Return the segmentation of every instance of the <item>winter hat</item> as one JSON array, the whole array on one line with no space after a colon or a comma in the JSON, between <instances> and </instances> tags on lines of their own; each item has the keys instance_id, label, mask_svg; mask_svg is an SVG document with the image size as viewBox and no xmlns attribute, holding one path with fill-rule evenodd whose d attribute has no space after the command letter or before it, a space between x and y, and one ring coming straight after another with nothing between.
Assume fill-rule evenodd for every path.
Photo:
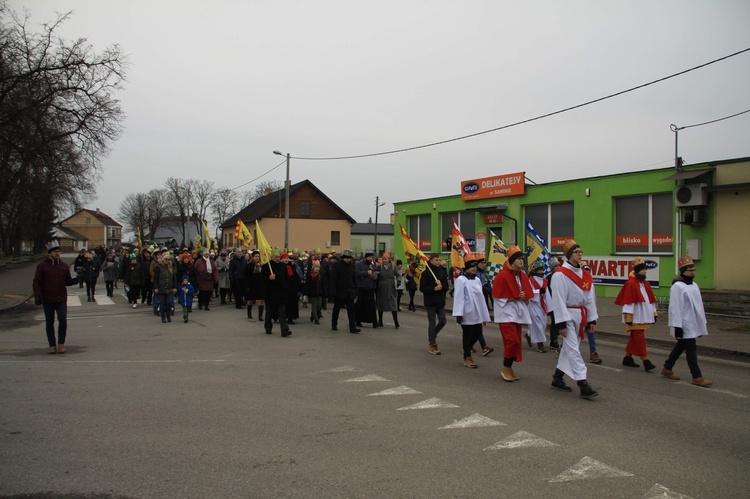
<instances>
[{"instance_id":1,"label":"winter hat","mask_svg":"<svg viewBox=\"0 0 750 499\"><path fill-rule=\"evenodd\" d=\"M639 256L640 257L637 257L632 261L633 269L636 274L642 270L647 268L646 264L643 258Z\"/></svg>"},{"instance_id":2,"label":"winter hat","mask_svg":"<svg viewBox=\"0 0 750 499\"><path fill-rule=\"evenodd\" d=\"M538 270L540 269L544 269L544 262L540 259L536 259L531 265L530 269L530 273L534 273Z\"/></svg>"},{"instance_id":3,"label":"winter hat","mask_svg":"<svg viewBox=\"0 0 750 499\"><path fill-rule=\"evenodd\" d=\"M562 246L562 250L567 260L571 258L572 252L576 249L581 247L573 239L565 240Z\"/></svg>"},{"instance_id":4,"label":"winter hat","mask_svg":"<svg viewBox=\"0 0 750 499\"><path fill-rule=\"evenodd\" d=\"M510 266L515 260L524 256L524 254L517 245L511 245L506 251L507 260Z\"/></svg>"},{"instance_id":5,"label":"winter hat","mask_svg":"<svg viewBox=\"0 0 750 499\"><path fill-rule=\"evenodd\" d=\"M186 274L182 276L182 281L188 280L189 282L189 276Z\"/></svg>"},{"instance_id":6,"label":"winter hat","mask_svg":"<svg viewBox=\"0 0 750 499\"><path fill-rule=\"evenodd\" d=\"M678 263L679 269L682 273L685 269L691 266L694 266L694 262L692 258L688 255L686 255L678 259Z\"/></svg>"}]
</instances>

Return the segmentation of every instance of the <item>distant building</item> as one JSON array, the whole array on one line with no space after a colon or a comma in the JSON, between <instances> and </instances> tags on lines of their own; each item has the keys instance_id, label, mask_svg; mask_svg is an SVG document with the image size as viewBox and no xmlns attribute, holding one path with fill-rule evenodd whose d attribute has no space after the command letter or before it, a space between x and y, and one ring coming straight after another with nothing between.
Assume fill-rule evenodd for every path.
<instances>
[{"instance_id":1,"label":"distant building","mask_svg":"<svg viewBox=\"0 0 750 499\"><path fill-rule=\"evenodd\" d=\"M59 223L64 230L71 229L87 239L88 249L96 248L100 246L111 247L117 247L122 245L122 225L117 222L109 216L98 210L82 209Z\"/></svg>"},{"instance_id":2,"label":"distant building","mask_svg":"<svg viewBox=\"0 0 750 499\"><path fill-rule=\"evenodd\" d=\"M167 244L174 239L176 244L182 246L183 238L181 231L179 215L178 216L165 217L153 236L149 240L153 241L159 244ZM196 240L195 237L202 234L196 227L195 223L188 217L185 226L185 231L184 246L195 245ZM210 236L215 238L215 235Z\"/></svg>"},{"instance_id":3,"label":"distant building","mask_svg":"<svg viewBox=\"0 0 750 499\"><path fill-rule=\"evenodd\" d=\"M77 252L82 249L86 249L88 245L88 239L84 236L69 228L64 228L56 225L52 230L52 239L58 241L63 252Z\"/></svg>"},{"instance_id":4,"label":"distant building","mask_svg":"<svg viewBox=\"0 0 750 499\"><path fill-rule=\"evenodd\" d=\"M393 256L394 246L394 226L390 223L378 223L376 228L376 223L355 223L351 228L351 248L356 256L362 256L368 249L373 251L378 255L382 255L385 251ZM377 250L375 247L376 232L377 234Z\"/></svg>"},{"instance_id":5,"label":"distant building","mask_svg":"<svg viewBox=\"0 0 750 499\"><path fill-rule=\"evenodd\" d=\"M356 221L338 206L309 180L305 180L289 186L289 248L298 248L302 250L311 250L319 248L324 252L329 251L340 252L351 247L351 227ZM285 189L283 188L259 198L228 219L221 225L222 233L221 247L235 248L239 243L235 240L235 228L238 217L244 223L254 238L251 248L257 248L257 236L256 221L260 222L261 231L272 247L280 247L284 246L285 226Z\"/></svg>"}]
</instances>

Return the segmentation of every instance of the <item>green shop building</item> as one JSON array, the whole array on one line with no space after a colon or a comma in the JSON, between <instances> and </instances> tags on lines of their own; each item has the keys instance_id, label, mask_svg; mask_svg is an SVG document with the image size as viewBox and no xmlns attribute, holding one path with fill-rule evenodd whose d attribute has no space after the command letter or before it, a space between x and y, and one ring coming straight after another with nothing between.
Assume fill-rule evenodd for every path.
<instances>
[{"instance_id":1,"label":"green shop building","mask_svg":"<svg viewBox=\"0 0 750 499\"><path fill-rule=\"evenodd\" d=\"M525 219L529 222L555 255L560 255L563 241L572 237L580 244L593 273L599 296L614 297L627 277L630 263L635 256L643 256L649 266L648 277L659 300L667 298L679 255L690 254L699 270L696 280L704 290L750 290L750 277L743 257L738 270L738 250L750 246L750 157L670 168L631 172L540 184L528 184L523 172L462 181L455 195L394 203L395 255L403 255L399 223L424 253L438 252L449 260L448 242L454 219L474 252L484 253L490 241L490 231L506 244L525 246Z\"/></svg>"}]
</instances>

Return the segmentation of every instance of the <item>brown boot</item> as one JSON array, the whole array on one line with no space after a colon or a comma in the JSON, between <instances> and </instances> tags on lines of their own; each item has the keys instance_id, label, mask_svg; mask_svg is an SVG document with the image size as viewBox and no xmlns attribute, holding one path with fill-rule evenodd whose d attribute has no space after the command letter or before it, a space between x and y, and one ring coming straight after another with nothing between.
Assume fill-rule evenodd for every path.
<instances>
[{"instance_id":1,"label":"brown boot","mask_svg":"<svg viewBox=\"0 0 750 499\"><path fill-rule=\"evenodd\" d=\"M509 369L514 381L520 380L521 378L516 374L512 368L511 366Z\"/></svg>"},{"instance_id":2,"label":"brown boot","mask_svg":"<svg viewBox=\"0 0 750 499\"><path fill-rule=\"evenodd\" d=\"M665 368L663 368L661 372L661 375L669 379L674 380L678 380L681 378L672 371Z\"/></svg>"},{"instance_id":3,"label":"brown boot","mask_svg":"<svg viewBox=\"0 0 750 499\"><path fill-rule=\"evenodd\" d=\"M501 372L501 375L502 379L508 382L511 382L516 381L511 368L509 367L504 366Z\"/></svg>"},{"instance_id":4,"label":"brown boot","mask_svg":"<svg viewBox=\"0 0 750 499\"><path fill-rule=\"evenodd\" d=\"M476 368L478 367L476 363L473 361L472 357L467 357L465 358L464 359L464 366L470 368Z\"/></svg>"},{"instance_id":5,"label":"brown boot","mask_svg":"<svg viewBox=\"0 0 750 499\"><path fill-rule=\"evenodd\" d=\"M714 382L708 380L703 377L698 377L700 378L695 378L692 380L692 384L697 386L704 387L710 387L713 383Z\"/></svg>"},{"instance_id":6,"label":"brown boot","mask_svg":"<svg viewBox=\"0 0 750 499\"><path fill-rule=\"evenodd\" d=\"M596 364L600 364L602 363L602 359L599 356L597 352L594 352L590 354L590 362Z\"/></svg>"},{"instance_id":7,"label":"brown boot","mask_svg":"<svg viewBox=\"0 0 750 499\"><path fill-rule=\"evenodd\" d=\"M436 343L432 343L430 344L429 345L429 353L435 355L441 355L441 351L438 349L438 345Z\"/></svg>"}]
</instances>

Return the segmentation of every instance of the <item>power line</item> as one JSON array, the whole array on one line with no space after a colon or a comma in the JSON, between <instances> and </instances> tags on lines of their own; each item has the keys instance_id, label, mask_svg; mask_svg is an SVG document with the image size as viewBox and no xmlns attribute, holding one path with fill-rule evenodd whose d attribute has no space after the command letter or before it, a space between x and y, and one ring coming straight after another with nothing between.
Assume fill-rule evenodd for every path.
<instances>
[{"instance_id":1,"label":"power line","mask_svg":"<svg viewBox=\"0 0 750 499\"><path fill-rule=\"evenodd\" d=\"M671 125L672 130L675 131L682 130L688 128L696 127L705 125L722 121L728 119L750 112L750 109L728 116L710 121L702 123L684 126L682 127L678 127L675 125Z\"/></svg>"},{"instance_id":2,"label":"power line","mask_svg":"<svg viewBox=\"0 0 750 499\"><path fill-rule=\"evenodd\" d=\"M525 120L484 131L432 143L406 148L382 152L350 156L328 157L300 157L292 156L291 159L304 160L335 160L356 159L386 155L410 151L449 143L482 135L528 123L576 109L609 99L615 97L671 79L733 57L746 52L750 51L750 47L742 50L674 74L618 92L580 104Z\"/></svg>"},{"instance_id":3,"label":"power line","mask_svg":"<svg viewBox=\"0 0 750 499\"><path fill-rule=\"evenodd\" d=\"M264 173L253 179L241 185L234 188L229 189L231 190L235 190L245 186L261 178L274 170L280 166L286 163L286 158L285 160L278 164L274 167Z\"/></svg>"}]
</instances>

